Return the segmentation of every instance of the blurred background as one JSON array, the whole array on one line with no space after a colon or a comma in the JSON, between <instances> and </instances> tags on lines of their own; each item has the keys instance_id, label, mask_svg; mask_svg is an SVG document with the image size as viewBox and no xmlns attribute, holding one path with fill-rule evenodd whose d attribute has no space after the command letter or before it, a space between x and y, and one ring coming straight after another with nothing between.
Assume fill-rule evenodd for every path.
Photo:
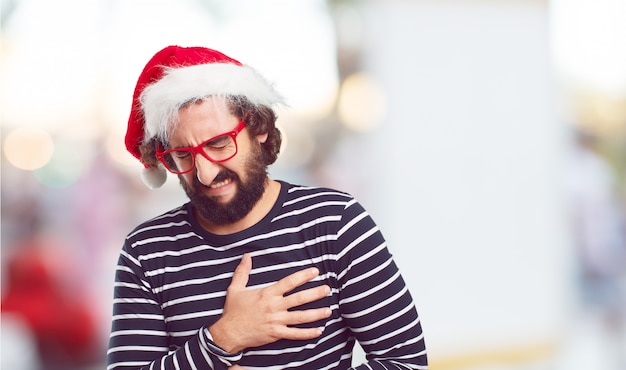
<instances>
[{"instance_id":1,"label":"blurred background","mask_svg":"<svg viewBox=\"0 0 626 370\"><path fill-rule=\"evenodd\" d=\"M279 110L279 124L286 138L280 159L270 170L271 177L298 183L334 187L354 194L378 222L413 294L422 321L432 370L522 369L527 370L626 370L625 275L626 141L626 0L297 0L168 0L1 0L0 51L2 324L1 367L8 370L103 369L110 321L115 263L125 235L137 224L187 200L173 177L159 190L148 190L140 180L141 165L124 149L123 142L135 81L150 56L168 44L211 46L260 70L285 97L290 107Z\"/></svg>"}]
</instances>

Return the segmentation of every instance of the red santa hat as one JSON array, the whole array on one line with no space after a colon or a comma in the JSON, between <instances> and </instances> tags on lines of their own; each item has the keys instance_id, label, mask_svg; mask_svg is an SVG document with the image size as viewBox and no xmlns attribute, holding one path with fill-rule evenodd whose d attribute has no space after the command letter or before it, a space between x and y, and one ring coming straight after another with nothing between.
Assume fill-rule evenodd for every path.
<instances>
[{"instance_id":1,"label":"red santa hat","mask_svg":"<svg viewBox=\"0 0 626 370\"><path fill-rule=\"evenodd\" d=\"M176 121L177 113L182 105L192 100L212 96L245 96L252 104L270 107L283 103L282 98L266 80L252 68L215 50L202 47L190 47L168 46L155 54L146 65L138 79L133 96L133 100L125 140L127 150L141 161L140 145L154 138L166 140L168 131ZM141 177L147 186L154 189L160 187L166 180L166 170L160 165L155 167L142 162L145 167Z\"/></svg>"}]
</instances>

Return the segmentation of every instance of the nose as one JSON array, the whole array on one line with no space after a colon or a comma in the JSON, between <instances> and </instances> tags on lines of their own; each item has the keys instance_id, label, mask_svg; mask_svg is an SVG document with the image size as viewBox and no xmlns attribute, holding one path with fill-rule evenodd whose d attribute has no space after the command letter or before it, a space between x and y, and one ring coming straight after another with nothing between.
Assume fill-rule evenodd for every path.
<instances>
[{"instance_id":1,"label":"nose","mask_svg":"<svg viewBox=\"0 0 626 370\"><path fill-rule=\"evenodd\" d=\"M210 161L200 154L196 154L195 159L195 166L197 179L205 186L209 186L213 181L220 171L220 166L217 164Z\"/></svg>"}]
</instances>

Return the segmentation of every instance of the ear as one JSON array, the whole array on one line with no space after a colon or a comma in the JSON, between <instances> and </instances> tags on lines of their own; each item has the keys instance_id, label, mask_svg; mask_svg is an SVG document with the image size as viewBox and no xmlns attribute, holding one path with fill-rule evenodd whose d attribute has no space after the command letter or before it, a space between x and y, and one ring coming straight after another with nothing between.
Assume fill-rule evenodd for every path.
<instances>
[{"instance_id":1,"label":"ear","mask_svg":"<svg viewBox=\"0 0 626 370\"><path fill-rule=\"evenodd\" d=\"M256 136L257 141L262 144L263 143L265 143L269 135L268 133L264 133L266 134L261 134Z\"/></svg>"}]
</instances>

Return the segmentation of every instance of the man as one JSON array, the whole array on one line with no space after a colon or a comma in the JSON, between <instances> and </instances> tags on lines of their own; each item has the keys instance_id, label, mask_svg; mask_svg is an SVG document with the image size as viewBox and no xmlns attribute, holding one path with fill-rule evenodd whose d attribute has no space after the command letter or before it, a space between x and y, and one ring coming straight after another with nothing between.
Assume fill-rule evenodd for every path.
<instances>
[{"instance_id":1,"label":"man","mask_svg":"<svg viewBox=\"0 0 626 370\"><path fill-rule=\"evenodd\" d=\"M113 320L108 355L108 369L350 369L353 345L358 340L369 360L358 369L427 368L427 358L421 325L411 297L376 225L360 204L348 194L330 189L300 186L268 178L267 167L277 159L281 140L272 108L283 100L256 71L221 53L207 48L169 46L157 53L144 68L135 90L126 139L127 149L145 165L144 180L149 187L159 187L165 180L165 169L177 175L191 202L146 222L129 234L121 251L116 275Z\"/></svg>"}]
</instances>

